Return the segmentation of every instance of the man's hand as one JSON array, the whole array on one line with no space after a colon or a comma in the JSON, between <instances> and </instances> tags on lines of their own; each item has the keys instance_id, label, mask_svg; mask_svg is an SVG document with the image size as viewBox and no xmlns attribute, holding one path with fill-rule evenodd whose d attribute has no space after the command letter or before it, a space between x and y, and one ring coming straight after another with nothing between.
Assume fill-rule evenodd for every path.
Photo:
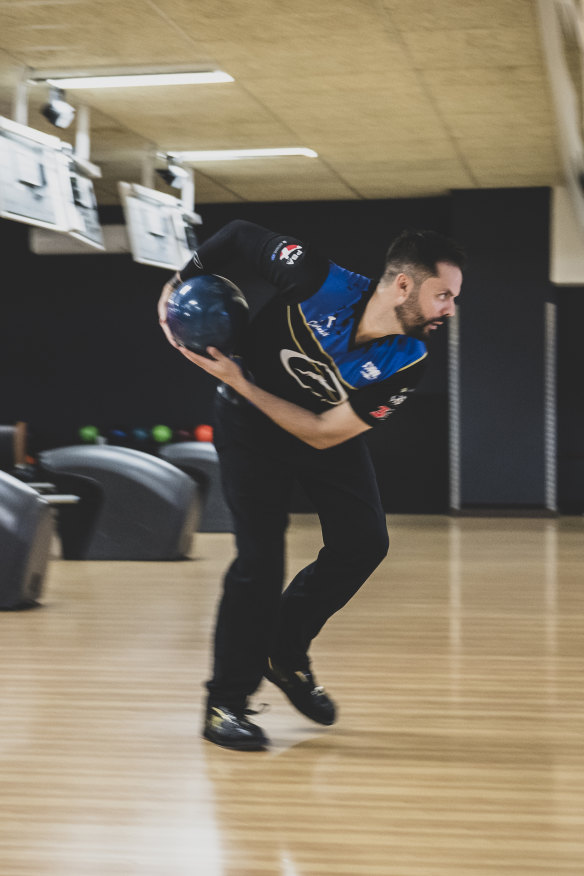
<instances>
[{"instance_id":1,"label":"man's hand","mask_svg":"<svg viewBox=\"0 0 584 876\"><path fill-rule=\"evenodd\" d=\"M168 301L173 291L179 286L182 281L178 271L163 287L157 306L160 325L169 343L175 348L180 349L173 337L167 323L167 309Z\"/></svg>"}]
</instances>

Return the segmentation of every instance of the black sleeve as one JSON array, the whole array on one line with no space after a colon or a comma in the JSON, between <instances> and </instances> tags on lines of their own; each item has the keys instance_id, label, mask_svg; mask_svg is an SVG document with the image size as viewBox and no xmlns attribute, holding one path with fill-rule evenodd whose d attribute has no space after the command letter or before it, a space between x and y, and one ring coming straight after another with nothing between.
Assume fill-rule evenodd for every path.
<instances>
[{"instance_id":1,"label":"black sleeve","mask_svg":"<svg viewBox=\"0 0 584 876\"><path fill-rule=\"evenodd\" d=\"M260 276L275 286L291 303L303 300L311 295L322 285L329 271L329 260L311 247L292 237L279 235L260 226L244 220L234 220L204 242L193 254L190 260L179 272L183 280L204 273L221 273L232 260L241 259L252 266Z\"/></svg>"},{"instance_id":2,"label":"black sleeve","mask_svg":"<svg viewBox=\"0 0 584 876\"><path fill-rule=\"evenodd\" d=\"M357 415L369 426L375 426L389 418L407 399L414 391L425 370L426 364L425 360L420 360L409 366L399 371L386 379L354 391L349 396L349 403Z\"/></svg>"}]
</instances>

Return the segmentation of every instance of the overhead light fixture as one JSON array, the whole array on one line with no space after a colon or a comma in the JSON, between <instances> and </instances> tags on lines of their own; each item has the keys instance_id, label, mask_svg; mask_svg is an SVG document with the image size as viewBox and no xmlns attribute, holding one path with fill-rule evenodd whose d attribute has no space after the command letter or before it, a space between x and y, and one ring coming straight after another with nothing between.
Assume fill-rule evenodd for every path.
<instances>
[{"instance_id":1,"label":"overhead light fixture","mask_svg":"<svg viewBox=\"0 0 584 876\"><path fill-rule=\"evenodd\" d=\"M288 157L297 156L311 158L318 158L318 153L311 149L302 147L291 147L287 148L234 149L222 150L211 150L170 152L169 156L174 160L194 163L205 162L227 161L275 157Z\"/></svg>"},{"instance_id":2,"label":"overhead light fixture","mask_svg":"<svg viewBox=\"0 0 584 876\"><path fill-rule=\"evenodd\" d=\"M233 77L221 70L197 71L103 74L71 76L59 75L48 76L43 80L60 88L73 89L94 89L162 86L198 84L208 84L234 82ZM32 80L38 82L38 77Z\"/></svg>"},{"instance_id":3,"label":"overhead light fixture","mask_svg":"<svg viewBox=\"0 0 584 876\"><path fill-rule=\"evenodd\" d=\"M65 100L65 96L64 91L60 88L52 86L50 90L49 99L48 103L42 107L41 112L44 117L53 125L60 128L68 128L72 122L75 115L75 108Z\"/></svg>"}]
</instances>

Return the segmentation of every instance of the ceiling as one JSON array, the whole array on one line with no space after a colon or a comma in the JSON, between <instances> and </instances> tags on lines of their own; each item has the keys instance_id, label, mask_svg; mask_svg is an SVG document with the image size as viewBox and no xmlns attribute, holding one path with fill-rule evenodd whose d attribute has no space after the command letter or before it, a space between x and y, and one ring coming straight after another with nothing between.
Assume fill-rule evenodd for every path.
<instances>
[{"instance_id":1,"label":"ceiling","mask_svg":"<svg viewBox=\"0 0 584 876\"><path fill-rule=\"evenodd\" d=\"M67 92L69 102L90 107L91 160L103 170L95 189L100 205L119 203L117 181L144 182L144 160L155 151L302 146L317 150L319 158L286 158L203 164L195 167L196 203L261 201L365 199L438 195L453 189L558 185L561 175L555 120L539 36L535 0L296 0L291 4L259 0L0 0L0 114L12 118L16 86L25 69L74 71L112 66L174 65L224 69L235 78L228 84ZM38 111L48 96L43 85L28 88L28 125L74 141L74 126L64 132L51 128ZM167 191L157 176L156 187Z\"/></svg>"}]
</instances>

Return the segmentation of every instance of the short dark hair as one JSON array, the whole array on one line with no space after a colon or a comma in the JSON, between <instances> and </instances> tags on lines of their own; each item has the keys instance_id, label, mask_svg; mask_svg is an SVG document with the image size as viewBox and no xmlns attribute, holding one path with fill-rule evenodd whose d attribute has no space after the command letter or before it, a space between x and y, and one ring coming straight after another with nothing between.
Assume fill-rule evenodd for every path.
<instances>
[{"instance_id":1,"label":"short dark hair","mask_svg":"<svg viewBox=\"0 0 584 876\"><path fill-rule=\"evenodd\" d=\"M463 249L458 243L446 236L437 232L429 230L418 231L405 228L391 244L386 254L384 276L392 279L401 272L414 274L418 281L431 276L437 276L437 262L444 262L455 265L463 270L466 263L466 256Z\"/></svg>"}]
</instances>

